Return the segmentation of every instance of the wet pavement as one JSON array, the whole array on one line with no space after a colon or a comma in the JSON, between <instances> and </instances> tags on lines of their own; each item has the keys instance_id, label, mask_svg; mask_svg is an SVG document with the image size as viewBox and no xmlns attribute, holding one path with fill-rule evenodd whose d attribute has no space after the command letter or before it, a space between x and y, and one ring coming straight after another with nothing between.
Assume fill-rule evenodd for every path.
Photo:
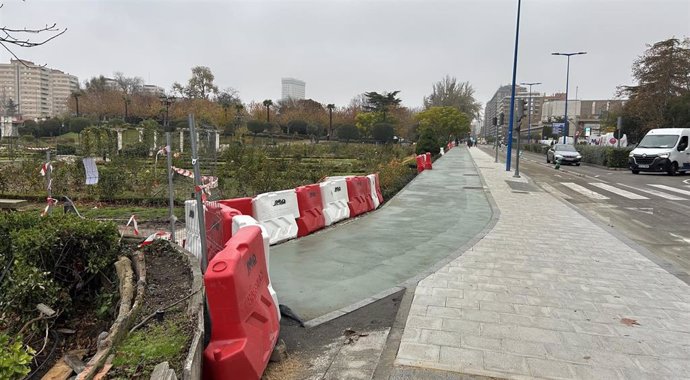
<instances>
[{"instance_id":1,"label":"wet pavement","mask_svg":"<svg viewBox=\"0 0 690 380\"><path fill-rule=\"evenodd\" d=\"M466 148L453 149L434 163L434 168L419 175L391 200L378 210L355 219L344 222L318 233L271 247L271 280L278 294L280 303L287 305L306 321L329 314L336 316L349 306L375 299L377 295L389 294L411 279L434 268L441 261L459 254L459 249L481 231L489 223L492 213L475 167Z\"/></svg>"}]
</instances>

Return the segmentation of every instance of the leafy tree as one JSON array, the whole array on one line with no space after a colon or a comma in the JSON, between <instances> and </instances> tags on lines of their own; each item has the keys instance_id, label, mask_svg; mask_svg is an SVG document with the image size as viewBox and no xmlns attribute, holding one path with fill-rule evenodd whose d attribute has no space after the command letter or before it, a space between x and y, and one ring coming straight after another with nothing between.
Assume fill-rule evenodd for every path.
<instances>
[{"instance_id":1,"label":"leafy tree","mask_svg":"<svg viewBox=\"0 0 690 380\"><path fill-rule=\"evenodd\" d=\"M252 133L255 135L259 133L262 133L267 127L267 123L264 122L259 120L249 120L247 123L247 129Z\"/></svg>"},{"instance_id":2,"label":"leafy tree","mask_svg":"<svg viewBox=\"0 0 690 380\"><path fill-rule=\"evenodd\" d=\"M356 115L355 120L355 124L359 132L360 136L367 137L371 136L372 131L374 126L379 123L386 122L382 112L363 112Z\"/></svg>"},{"instance_id":3,"label":"leafy tree","mask_svg":"<svg viewBox=\"0 0 690 380\"><path fill-rule=\"evenodd\" d=\"M635 141L650 129L670 126L667 121L673 117L664 116L664 112L669 112L675 99L690 93L690 39L678 40L680 39L672 38L652 44L633 64L632 74L638 85L619 87L619 95L628 96L629 98L624 107L623 114L624 119L639 119L638 130L629 130Z\"/></svg>"},{"instance_id":4,"label":"leafy tree","mask_svg":"<svg viewBox=\"0 0 690 380\"><path fill-rule=\"evenodd\" d=\"M452 106L446 106L444 107L432 107L419 113L416 117L419 122L419 127L421 131L420 140L425 130L431 130L435 136L437 141L444 141L451 136L461 136L470 132L470 120L468 116Z\"/></svg>"},{"instance_id":5,"label":"leafy tree","mask_svg":"<svg viewBox=\"0 0 690 380\"><path fill-rule=\"evenodd\" d=\"M213 82L215 78L210 68L203 66L197 66L192 68L192 76L188 81L187 86L183 86L179 83L175 82L173 85L173 91L189 99L209 99L210 96L218 93L218 87Z\"/></svg>"},{"instance_id":6,"label":"leafy tree","mask_svg":"<svg viewBox=\"0 0 690 380\"><path fill-rule=\"evenodd\" d=\"M392 141L395 134L395 130L392 124L383 122L374 125L372 129L372 137L378 142L383 143L387 143Z\"/></svg>"},{"instance_id":7,"label":"leafy tree","mask_svg":"<svg viewBox=\"0 0 690 380\"><path fill-rule=\"evenodd\" d=\"M265 99L262 104L266 109L266 122L269 123L270 123L270 107L274 105L273 104L272 100L268 99Z\"/></svg>"},{"instance_id":8,"label":"leafy tree","mask_svg":"<svg viewBox=\"0 0 690 380\"><path fill-rule=\"evenodd\" d=\"M450 106L455 108L469 116L477 117L481 109L481 104L477 102L474 96L475 91L469 82L458 82L456 78L447 75L440 81L436 82L433 86L431 94L423 99L425 108Z\"/></svg>"},{"instance_id":9,"label":"leafy tree","mask_svg":"<svg viewBox=\"0 0 690 380\"><path fill-rule=\"evenodd\" d=\"M92 121L86 118L80 117L76 118L74 118L70 119L67 123L68 131L71 132L79 133L84 129L88 127L93 125Z\"/></svg>"},{"instance_id":10,"label":"leafy tree","mask_svg":"<svg viewBox=\"0 0 690 380\"><path fill-rule=\"evenodd\" d=\"M338 138L347 142L359 139L359 129L355 125L349 124L343 124L336 128Z\"/></svg>"},{"instance_id":11,"label":"leafy tree","mask_svg":"<svg viewBox=\"0 0 690 380\"><path fill-rule=\"evenodd\" d=\"M295 133L303 135L307 133L307 130L308 122L304 120L290 120L286 125L287 129L286 132L287 134L291 134Z\"/></svg>"},{"instance_id":12,"label":"leafy tree","mask_svg":"<svg viewBox=\"0 0 690 380\"><path fill-rule=\"evenodd\" d=\"M690 93L671 99L668 104L664 113L664 126L674 128L690 128Z\"/></svg>"},{"instance_id":13,"label":"leafy tree","mask_svg":"<svg viewBox=\"0 0 690 380\"><path fill-rule=\"evenodd\" d=\"M381 113L384 123L386 120L387 112L392 108L398 107L402 99L396 98L397 94L401 91L394 91L389 93L388 92L384 92L380 94L376 92L365 92L364 95L366 98L366 103L363 107L366 111L370 111L377 112Z\"/></svg>"},{"instance_id":14,"label":"leafy tree","mask_svg":"<svg viewBox=\"0 0 690 380\"><path fill-rule=\"evenodd\" d=\"M418 154L429 152L435 155L440 152L440 145L443 144L439 140L436 134L432 129L427 128L422 130L418 142L417 142L415 151Z\"/></svg>"}]
</instances>

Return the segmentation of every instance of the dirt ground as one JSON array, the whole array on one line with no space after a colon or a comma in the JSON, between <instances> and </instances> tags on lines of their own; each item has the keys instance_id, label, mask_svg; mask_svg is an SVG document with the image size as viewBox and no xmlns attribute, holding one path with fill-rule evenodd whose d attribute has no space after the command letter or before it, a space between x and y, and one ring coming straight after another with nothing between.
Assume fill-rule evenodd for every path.
<instances>
[{"instance_id":1,"label":"dirt ground","mask_svg":"<svg viewBox=\"0 0 690 380\"><path fill-rule=\"evenodd\" d=\"M315 327L307 329L300 327L298 323L290 319L283 317L281 321L281 328L280 337L287 345L288 359L278 363L269 363L262 380L300 380L319 375L320 367L318 361L329 360L328 355L329 348L343 336L346 329L357 331L368 331L389 328L393 325L404 291L401 291L353 312Z\"/></svg>"}]
</instances>

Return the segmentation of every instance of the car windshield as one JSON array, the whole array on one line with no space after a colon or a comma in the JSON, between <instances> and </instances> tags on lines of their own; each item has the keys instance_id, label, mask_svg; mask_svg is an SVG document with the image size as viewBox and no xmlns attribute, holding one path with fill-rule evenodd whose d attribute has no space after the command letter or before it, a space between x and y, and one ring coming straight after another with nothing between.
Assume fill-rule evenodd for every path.
<instances>
[{"instance_id":1,"label":"car windshield","mask_svg":"<svg viewBox=\"0 0 690 380\"><path fill-rule=\"evenodd\" d=\"M646 135L637 147L642 148L669 148L674 147L678 139L678 135Z\"/></svg>"},{"instance_id":2,"label":"car windshield","mask_svg":"<svg viewBox=\"0 0 690 380\"><path fill-rule=\"evenodd\" d=\"M574 147L573 145L565 144L558 144L555 146L555 150L558 151L575 152L577 151Z\"/></svg>"}]
</instances>

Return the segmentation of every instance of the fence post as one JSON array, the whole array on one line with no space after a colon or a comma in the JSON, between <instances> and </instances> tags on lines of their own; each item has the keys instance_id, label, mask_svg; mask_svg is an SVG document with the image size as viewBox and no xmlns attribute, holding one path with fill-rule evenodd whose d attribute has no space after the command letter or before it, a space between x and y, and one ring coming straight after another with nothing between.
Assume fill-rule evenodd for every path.
<instances>
[{"instance_id":1,"label":"fence post","mask_svg":"<svg viewBox=\"0 0 690 380\"><path fill-rule=\"evenodd\" d=\"M172 154L171 150L172 142L171 132L166 132L166 136L167 168L168 182L169 202L169 214L171 233L171 240L176 243L176 239L175 226L176 218L174 214L174 193L173 182L172 159Z\"/></svg>"},{"instance_id":2,"label":"fence post","mask_svg":"<svg viewBox=\"0 0 690 380\"><path fill-rule=\"evenodd\" d=\"M195 196L197 208L197 214L199 226L199 233L201 242L201 267L202 273L205 273L208 264L207 259L207 248L205 224L205 219L204 206L202 198L203 189L201 187L203 184L201 180L197 147L198 137L196 132L194 115L190 113L188 119L190 131L191 152L194 175L195 189Z\"/></svg>"}]
</instances>

